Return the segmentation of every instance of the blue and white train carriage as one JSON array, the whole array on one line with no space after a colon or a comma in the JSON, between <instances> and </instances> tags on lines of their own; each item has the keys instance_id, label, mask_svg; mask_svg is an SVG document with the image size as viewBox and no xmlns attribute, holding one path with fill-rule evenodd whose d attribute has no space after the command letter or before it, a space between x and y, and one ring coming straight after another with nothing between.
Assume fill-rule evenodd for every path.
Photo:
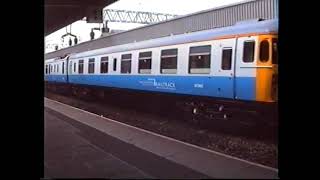
<instances>
[{"instance_id":1,"label":"blue and white train carriage","mask_svg":"<svg viewBox=\"0 0 320 180\"><path fill-rule=\"evenodd\" d=\"M83 85L90 85L117 88L121 88L154 92L161 92L218 98L237 100L268 102L277 102L277 76L278 72L277 45L278 19L273 20L257 21L237 24L233 26L213 29L202 31L170 36L161 38L115 46L77 53L61 59L52 59L45 61L45 81L52 82L69 83Z\"/></svg>"}]
</instances>

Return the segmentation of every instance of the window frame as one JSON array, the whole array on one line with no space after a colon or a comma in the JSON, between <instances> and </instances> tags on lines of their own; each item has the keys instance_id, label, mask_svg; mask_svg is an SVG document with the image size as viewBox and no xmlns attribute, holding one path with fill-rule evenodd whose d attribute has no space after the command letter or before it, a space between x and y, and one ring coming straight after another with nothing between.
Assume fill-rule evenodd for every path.
<instances>
[{"instance_id":1,"label":"window frame","mask_svg":"<svg viewBox=\"0 0 320 180\"><path fill-rule=\"evenodd\" d=\"M84 60L82 59L78 61L78 74L84 74ZM80 66L82 67L80 68ZM80 71L80 70L82 70ZM81 66L82 65L82 66Z\"/></svg>"},{"instance_id":2,"label":"window frame","mask_svg":"<svg viewBox=\"0 0 320 180\"><path fill-rule=\"evenodd\" d=\"M115 56L113 59L113 71L116 72L117 70L117 58Z\"/></svg>"},{"instance_id":3,"label":"window frame","mask_svg":"<svg viewBox=\"0 0 320 180\"><path fill-rule=\"evenodd\" d=\"M263 63L267 63L269 61L270 57L270 44L268 39L265 39L261 41L259 45L259 61ZM265 43L266 42L268 46L267 45L267 49L264 47L263 49L262 44L263 43ZM264 54L262 53L268 53L266 54L268 56L264 57L260 57L263 55L266 55Z\"/></svg>"},{"instance_id":4,"label":"window frame","mask_svg":"<svg viewBox=\"0 0 320 180\"><path fill-rule=\"evenodd\" d=\"M100 58L100 74L105 74L109 73L109 66L108 68L109 64L109 56L103 56L101 57ZM106 67L106 71L104 72L102 72L102 66L103 68L102 64L104 64L104 63L108 64L104 67Z\"/></svg>"},{"instance_id":5,"label":"window frame","mask_svg":"<svg viewBox=\"0 0 320 180\"><path fill-rule=\"evenodd\" d=\"M189 47L188 62L188 74L210 74L212 68L211 65L211 57L212 45L210 44L206 44L208 45L199 45L191 46ZM191 67L192 63L192 61L191 61L193 57L197 57L195 56L202 56L209 57L209 64L208 62L209 67L203 68L198 68L200 67L194 68ZM200 49L202 47L209 47L209 51L197 52L196 53L192 52L193 47L194 49L198 48ZM200 72L192 72L192 68L193 69ZM202 69L203 72L199 71ZM200 51L198 50L193 50L196 51Z\"/></svg>"},{"instance_id":6,"label":"window frame","mask_svg":"<svg viewBox=\"0 0 320 180\"><path fill-rule=\"evenodd\" d=\"M224 71L232 70L232 66L233 52L233 48L231 47L225 47L222 49L221 58L221 64L220 69ZM228 50L231 50L230 61L229 69L224 69L223 66L224 62L223 64L224 57L223 59L224 55L224 52Z\"/></svg>"},{"instance_id":7,"label":"window frame","mask_svg":"<svg viewBox=\"0 0 320 180\"><path fill-rule=\"evenodd\" d=\"M251 63L255 62L255 57L256 53L255 52L256 44L256 40L245 40L243 43L242 58L242 62L245 63ZM253 43L253 52L252 50L253 54L252 57L252 61L244 61L245 57L245 44L247 43Z\"/></svg>"},{"instance_id":8,"label":"window frame","mask_svg":"<svg viewBox=\"0 0 320 180\"><path fill-rule=\"evenodd\" d=\"M272 53L271 58L272 56L272 62L270 63L274 64L278 64L278 38L274 38L274 36L271 40L272 44L271 47L272 45ZM274 43L276 43L276 46L274 46ZM274 50L275 48L273 47L276 47L276 51Z\"/></svg>"},{"instance_id":9,"label":"window frame","mask_svg":"<svg viewBox=\"0 0 320 180\"><path fill-rule=\"evenodd\" d=\"M89 58L88 61L88 74L94 74L95 72L95 58ZM92 70L93 69L92 73L90 70L90 66ZM93 68L92 66L93 63Z\"/></svg>"},{"instance_id":10,"label":"window frame","mask_svg":"<svg viewBox=\"0 0 320 180\"><path fill-rule=\"evenodd\" d=\"M74 62L73 64L74 68L73 66L73 71L76 75L76 72L77 62Z\"/></svg>"},{"instance_id":11,"label":"window frame","mask_svg":"<svg viewBox=\"0 0 320 180\"><path fill-rule=\"evenodd\" d=\"M64 62L62 62L62 74L64 74L64 66L65 66Z\"/></svg>"},{"instance_id":12,"label":"window frame","mask_svg":"<svg viewBox=\"0 0 320 180\"><path fill-rule=\"evenodd\" d=\"M132 53L128 53L126 54L122 54L121 57L120 72L122 74L131 74L132 64ZM123 62L130 62L129 64L130 66L128 67L130 67L128 72L124 72L122 71L123 69ZM130 55L130 58L124 58L124 56L127 56L125 55Z\"/></svg>"},{"instance_id":13,"label":"window frame","mask_svg":"<svg viewBox=\"0 0 320 180\"><path fill-rule=\"evenodd\" d=\"M162 49L160 53L160 74L177 74L178 70L178 48L172 48L170 49ZM163 65L164 67L163 63L165 58L175 58L175 67L176 65L175 70L173 67L172 69L168 68L164 68ZM176 52L168 55L163 55L165 51L169 51L167 52L171 51L169 50L174 51ZM169 72L164 72L163 70L167 70Z\"/></svg>"},{"instance_id":14,"label":"window frame","mask_svg":"<svg viewBox=\"0 0 320 180\"><path fill-rule=\"evenodd\" d=\"M151 74L152 72L152 51L145 51L143 52L139 52L138 57L138 74ZM140 66L140 61L144 61L145 60L150 60L150 68L148 69L141 69ZM141 57L141 55L144 53L150 53L150 56ZM144 70L144 72L141 72L141 70ZM146 71L147 70L149 71Z\"/></svg>"}]
</instances>

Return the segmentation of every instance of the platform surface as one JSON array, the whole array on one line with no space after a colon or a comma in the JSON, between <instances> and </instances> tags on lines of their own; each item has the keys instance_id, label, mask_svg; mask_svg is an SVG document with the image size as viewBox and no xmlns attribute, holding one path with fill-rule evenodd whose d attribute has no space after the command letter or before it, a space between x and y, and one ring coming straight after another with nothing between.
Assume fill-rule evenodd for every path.
<instances>
[{"instance_id":1,"label":"platform surface","mask_svg":"<svg viewBox=\"0 0 320 180\"><path fill-rule=\"evenodd\" d=\"M150 132L106 118L45 98L45 177L96 177L119 178L190 178L194 179L217 178L245 178L278 179L278 171L275 169L246 161L209 150Z\"/></svg>"}]
</instances>

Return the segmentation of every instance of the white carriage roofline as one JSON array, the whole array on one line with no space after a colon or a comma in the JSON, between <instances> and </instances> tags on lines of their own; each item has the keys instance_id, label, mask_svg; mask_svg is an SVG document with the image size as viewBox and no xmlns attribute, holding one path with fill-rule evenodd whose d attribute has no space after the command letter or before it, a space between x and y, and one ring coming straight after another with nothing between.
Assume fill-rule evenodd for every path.
<instances>
[{"instance_id":1,"label":"white carriage roofline","mask_svg":"<svg viewBox=\"0 0 320 180\"><path fill-rule=\"evenodd\" d=\"M228 36L244 34L264 34L278 31L278 19L273 19L271 20L258 21L253 23L249 23L237 24L233 26L212 29L208 30L200 31L189 33L153 39L132 43L114 46L93 50L72 54L70 55L70 59L74 59L83 58L91 56L97 56L115 53L131 51L135 50L151 48L189 43L201 41L206 41L210 40L224 36Z\"/></svg>"}]
</instances>

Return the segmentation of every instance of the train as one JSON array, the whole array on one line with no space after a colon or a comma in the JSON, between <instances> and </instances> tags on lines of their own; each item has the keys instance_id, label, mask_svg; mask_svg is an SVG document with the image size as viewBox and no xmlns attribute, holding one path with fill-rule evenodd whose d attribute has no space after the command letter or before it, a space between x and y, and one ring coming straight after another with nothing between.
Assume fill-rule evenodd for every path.
<instances>
[{"instance_id":1,"label":"train","mask_svg":"<svg viewBox=\"0 0 320 180\"><path fill-rule=\"evenodd\" d=\"M200 111L213 117L221 111L221 119L228 119L233 113L221 110L233 109L248 110L245 112L260 112L258 119L276 113L278 101L278 18L270 20L252 20L240 22L230 26L175 35L103 48L75 53L67 54L63 56L45 60L44 66L44 76L46 84L63 85L101 89L111 88L119 91L134 92L143 92L151 97L155 94L162 94L172 100L176 97L183 101L179 106L191 107L191 113L197 115ZM210 107L214 113L209 114ZM256 116L252 121L258 121Z\"/></svg>"}]
</instances>

